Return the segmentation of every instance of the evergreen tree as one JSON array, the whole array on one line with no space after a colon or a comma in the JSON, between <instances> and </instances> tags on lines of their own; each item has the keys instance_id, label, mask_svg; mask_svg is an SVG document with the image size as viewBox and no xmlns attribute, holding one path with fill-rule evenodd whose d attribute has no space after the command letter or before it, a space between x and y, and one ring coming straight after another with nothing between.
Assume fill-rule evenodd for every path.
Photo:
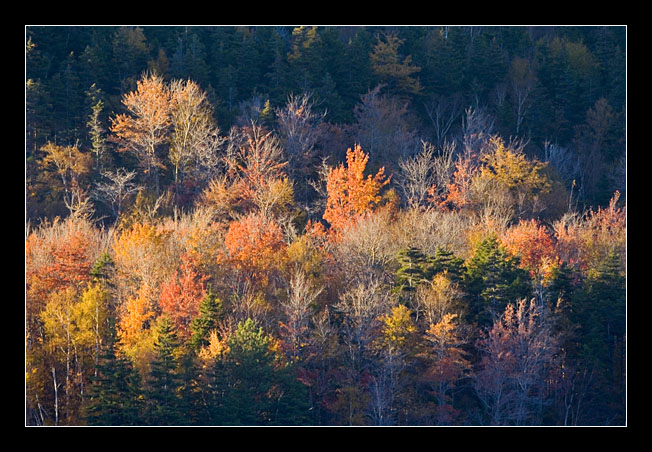
<instances>
[{"instance_id":1,"label":"evergreen tree","mask_svg":"<svg viewBox=\"0 0 652 452\"><path fill-rule=\"evenodd\" d=\"M396 281L400 291L413 293L418 285L423 282L432 282L435 275L445 272L451 281L456 282L460 282L464 271L463 266L464 261L454 255L452 251L447 250L442 247L437 247L434 256L425 254L419 249L415 247L410 247L399 252L397 256L397 260L400 266L396 273Z\"/></svg>"},{"instance_id":2,"label":"evergreen tree","mask_svg":"<svg viewBox=\"0 0 652 452\"><path fill-rule=\"evenodd\" d=\"M602 396L593 400L593 422L602 424L616 413L617 417L616 423L624 422L625 374L626 295L625 277L622 271L620 259L616 251L612 250L584 282L582 289L577 291L572 302L572 313L571 318L578 327L578 333L576 345L580 360L590 369L595 369L594 389Z\"/></svg>"},{"instance_id":3,"label":"evergreen tree","mask_svg":"<svg viewBox=\"0 0 652 452\"><path fill-rule=\"evenodd\" d=\"M199 315L191 322L190 327L192 334L190 341L190 345L196 352L203 346L209 345L208 339L210 331L216 328L218 322L222 316L223 305L221 300L209 289L206 295L199 305Z\"/></svg>"},{"instance_id":4,"label":"evergreen tree","mask_svg":"<svg viewBox=\"0 0 652 452\"><path fill-rule=\"evenodd\" d=\"M431 269L428 263L428 257L422 251L415 247L412 247L402 250L398 253L397 260L400 266L396 273L396 282L400 291L410 293L416 292L417 285L427 279Z\"/></svg>"},{"instance_id":5,"label":"evergreen tree","mask_svg":"<svg viewBox=\"0 0 652 452\"><path fill-rule=\"evenodd\" d=\"M493 233L480 242L474 254L466 264L466 271L463 278L463 286L469 297L469 309L470 321L475 322L481 327L489 327L497 317L502 313L509 302L514 302L528 296L530 291L528 273L524 270L519 268L519 258L515 256L510 256Z\"/></svg>"},{"instance_id":6,"label":"evergreen tree","mask_svg":"<svg viewBox=\"0 0 652 452\"><path fill-rule=\"evenodd\" d=\"M129 360L118 352L115 345L115 332L112 328L113 333L98 364L96 376L91 377L90 384L87 388L86 401L82 410L84 418L87 424L101 426L120 426L137 425L141 424L142 394L140 376Z\"/></svg>"},{"instance_id":7,"label":"evergreen tree","mask_svg":"<svg viewBox=\"0 0 652 452\"><path fill-rule=\"evenodd\" d=\"M148 381L148 388L146 392L147 404L145 419L148 425L181 425L186 423L187 416L183 406L183 401L179 395L179 391L182 385L181 379L178 373L178 362L177 358L180 346L174 329L173 322L165 315L159 321L156 327L157 337L154 347L155 357L151 364Z\"/></svg>"},{"instance_id":8,"label":"evergreen tree","mask_svg":"<svg viewBox=\"0 0 652 452\"><path fill-rule=\"evenodd\" d=\"M307 393L300 382L293 375L290 368L279 362L271 349L272 338L264 333L250 318L243 323L239 323L236 330L227 342L229 349L226 359L222 364L225 388L222 420L226 425L286 425L302 423L308 414Z\"/></svg>"},{"instance_id":9,"label":"evergreen tree","mask_svg":"<svg viewBox=\"0 0 652 452\"><path fill-rule=\"evenodd\" d=\"M437 247L435 251L435 255L431 257L428 257L429 269L426 276L430 281L434 275L445 271L452 282L460 282L462 278L464 270L463 266L464 262L463 259L456 257L453 252L441 247Z\"/></svg>"}]
</instances>

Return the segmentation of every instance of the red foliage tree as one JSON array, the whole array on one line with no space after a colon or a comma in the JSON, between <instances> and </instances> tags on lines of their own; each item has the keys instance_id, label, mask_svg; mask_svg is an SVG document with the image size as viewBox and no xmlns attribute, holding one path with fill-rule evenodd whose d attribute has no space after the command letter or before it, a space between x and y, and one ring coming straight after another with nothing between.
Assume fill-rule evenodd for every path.
<instances>
[{"instance_id":1,"label":"red foliage tree","mask_svg":"<svg viewBox=\"0 0 652 452\"><path fill-rule=\"evenodd\" d=\"M183 339L187 339L191 336L190 323L199 314L199 305L206 294L205 283L208 277L197 272L190 258L183 256L179 271L177 275L163 284L159 300L159 305L163 312L169 316L175 324L178 336Z\"/></svg>"},{"instance_id":2,"label":"red foliage tree","mask_svg":"<svg viewBox=\"0 0 652 452\"><path fill-rule=\"evenodd\" d=\"M552 268L559 260L556 253L554 240L543 225L533 218L532 220L521 220L519 224L507 230L501 240L506 249L512 254L520 256L520 267L529 271L531 276L535 279L544 278Z\"/></svg>"}]
</instances>

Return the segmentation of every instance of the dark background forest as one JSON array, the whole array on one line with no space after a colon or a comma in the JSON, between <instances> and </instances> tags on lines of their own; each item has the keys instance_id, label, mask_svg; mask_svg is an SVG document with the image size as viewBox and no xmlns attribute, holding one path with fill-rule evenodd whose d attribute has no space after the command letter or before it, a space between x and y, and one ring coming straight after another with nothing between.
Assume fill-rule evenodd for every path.
<instances>
[{"instance_id":1,"label":"dark background forest","mask_svg":"<svg viewBox=\"0 0 652 452\"><path fill-rule=\"evenodd\" d=\"M626 425L626 226L626 26L25 26L26 370L26 424L40 425Z\"/></svg>"}]
</instances>

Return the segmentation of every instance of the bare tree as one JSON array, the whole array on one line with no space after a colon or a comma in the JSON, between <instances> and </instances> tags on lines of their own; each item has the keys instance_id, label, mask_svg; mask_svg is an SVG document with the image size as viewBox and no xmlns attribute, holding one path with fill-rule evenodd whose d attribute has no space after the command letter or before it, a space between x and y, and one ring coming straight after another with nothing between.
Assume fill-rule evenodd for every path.
<instances>
[{"instance_id":1,"label":"bare tree","mask_svg":"<svg viewBox=\"0 0 652 452\"><path fill-rule=\"evenodd\" d=\"M461 115L463 111L460 96L456 94L450 96L438 95L432 97L428 102L424 104L425 109L428 116L434 129L436 142L439 147L443 144L451 128Z\"/></svg>"},{"instance_id":2,"label":"bare tree","mask_svg":"<svg viewBox=\"0 0 652 452\"><path fill-rule=\"evenodd\" d=\"M284 148L291 169L296 170L300 169L313 159L315 146L320 137L320 130L319 125L326 115L326 112L318 113L314 110L314 105L311 92L300 95L290 95L285 106L275 110L280 141Z\"/></svg>"},{"instance_id":3,"label":"bare tree","mask_svg":"<svg viewBox=\"0 0 652 452\"><path fill-rule=\"evenodd\" d=\"M333 254L345 280L350 282L363 281L371 277L384 281L391 279L390 266L394 261L396 255L402 245L400 231L393 225L391 215L385 212L377 212L373 215L360 219L343 232L341 240L333 247Z\"/></svg>"},{"instance_id":4,"label":"bare tree","mask_svg":"<svg viewBox=\"0 0 652 452\"><path fill-rule=\"evenodd\" d=\"M485 338L478 343L483 355L479 369L475 376L474 385L478 396L487 409L490 421L494 425L522 425L539 422L545 394L545 387L555 366L554 361L558 346L542 308L533 298L529 303L524 300L519 301L516 306L509 303L502 318L497 320Z\"/></svg>"},{"instance_id":5,"label":"bare tree","mask_svg":"<svg viewBox=\"0 0 652 452\"><path fill-rule=\"evenodd\" d=\"M289 347L288 353L293 360L301 360L303 353L304 344L308 343L309 329L309 325L317 298L323 290L323 287L315 287L308 278L304 271L300 269L296 269L291 278L287 292L287 296L281 303L282 308L284 315L284 330L288 336L285 340Z\"/></svg>"},{"instance_id":6,"label":"bare tree","mask_svg":"<svg viewBox=\"0 0 652 452\"><path fill-rule=\"evenodd\" d=\"M120 216L123 202L134 193L142 188L133 182L133 180L136 174L135 171L128 171L123 168L118 168L115 173L107 172L101 174L111 182L99 182L96 186L95 197L109 205L116 218Z\"/></svg>"},{"instance_id":7,"label":"bare tree","mask_svg":"<svg viewBox=\"0 0 652 452\"><path fill-rule=\"evenodd\" d=\"M422 140L422 150L414 156L399 160L399 167L401 171L396 180L406 200L409 207L416 208L424 205L427 199L428 194L436 181L434 154L434 146Z\"/></svg>"},{"instance_id":8,"label":"bare tree","mask_svg":"<svg viewBox=\"0 0 652 452\"><path fill-rule=\"evenodd\" d=\"M397 98L380 94L383 85L379 85L361 97L361 101L354 107L354 115L356 122L354 126L354 138L370 156L370 162L377 163L382 162L385 166L396 165L400 158L405 158L417 152L419 143L416 133L411 127L407 119L407 104L400 102Z\"/></svg>"},{"instance_id":9,"label":"bare tree","mask_svg":"<svg viewBox=\"0 0 652 452\"><path fill-rule=\"evenodd\" d=\"M170 138L169 158L174 167L175 184L178 185L185 174L191 172L195 178L202 182L208 180L214 175L218 162L218 153L225 139L219 136L219 129L213 120L213 110L205 94L195 82L176 80L170 84L171 108L171 118L172 132Z\"/></svg>"},{"instance_id":10,"label":"bare tree","mask_svg":"<svg viewBox=\"0 0 652 452\"><path fill-rule=\"evenodd\" d=\"M530 61L523 58L515 57L509 72L509 77L512 101L516 120L515 131L516 135L520 134L522 125L525 117L532 105L531 96L534 90L537 81L535 72Z\"/></svg>"},{"instance_id":11,"label":"bare tree","mask_svg":"<svg viewBox=\"0 0 652 452\"><path fill-rule=\"evenodd\" d=\"M342 379L341 404L350 423L361 422L361 418L368 413L369 403L369 386L363 382L364 377L371 375L376 365L375 361L374 342L378 335L378 328L380 324L380 316L387 313L393 301L391 293L378 279L370 275L365 280L355 283L340 296L339 301L334 307L342 316L342 323L340 329L343 351Z\"/></svg>"},{"instance_id":12,"label":"bare tree","mask_svg":"<svg viewBox=\"0 0 652 452\"><path fill-rule=\"evenodd\" d=\"M474 161L488 150L487 147L494 131L494 119L487 113L483 109L470 107L466 109L463 125L462 143L464 155L469 158L474 157Z\"/></svg>"}]
</instances>

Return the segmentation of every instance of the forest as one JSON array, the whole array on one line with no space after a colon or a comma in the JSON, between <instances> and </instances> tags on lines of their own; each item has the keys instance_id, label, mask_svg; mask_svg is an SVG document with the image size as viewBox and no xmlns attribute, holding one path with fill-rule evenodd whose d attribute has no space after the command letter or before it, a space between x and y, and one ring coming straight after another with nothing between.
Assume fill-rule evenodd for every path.
<instances>
[{"instance_id":1,"label":"forest","mask_svg":"<svg viewBox=\"0 0 652 452\"><path fill-rule=\"evenodd\" d=\"M626 205L626 26L32 26L25 27L25 426L627 426Z\"/></svg>"}]
</instances>

